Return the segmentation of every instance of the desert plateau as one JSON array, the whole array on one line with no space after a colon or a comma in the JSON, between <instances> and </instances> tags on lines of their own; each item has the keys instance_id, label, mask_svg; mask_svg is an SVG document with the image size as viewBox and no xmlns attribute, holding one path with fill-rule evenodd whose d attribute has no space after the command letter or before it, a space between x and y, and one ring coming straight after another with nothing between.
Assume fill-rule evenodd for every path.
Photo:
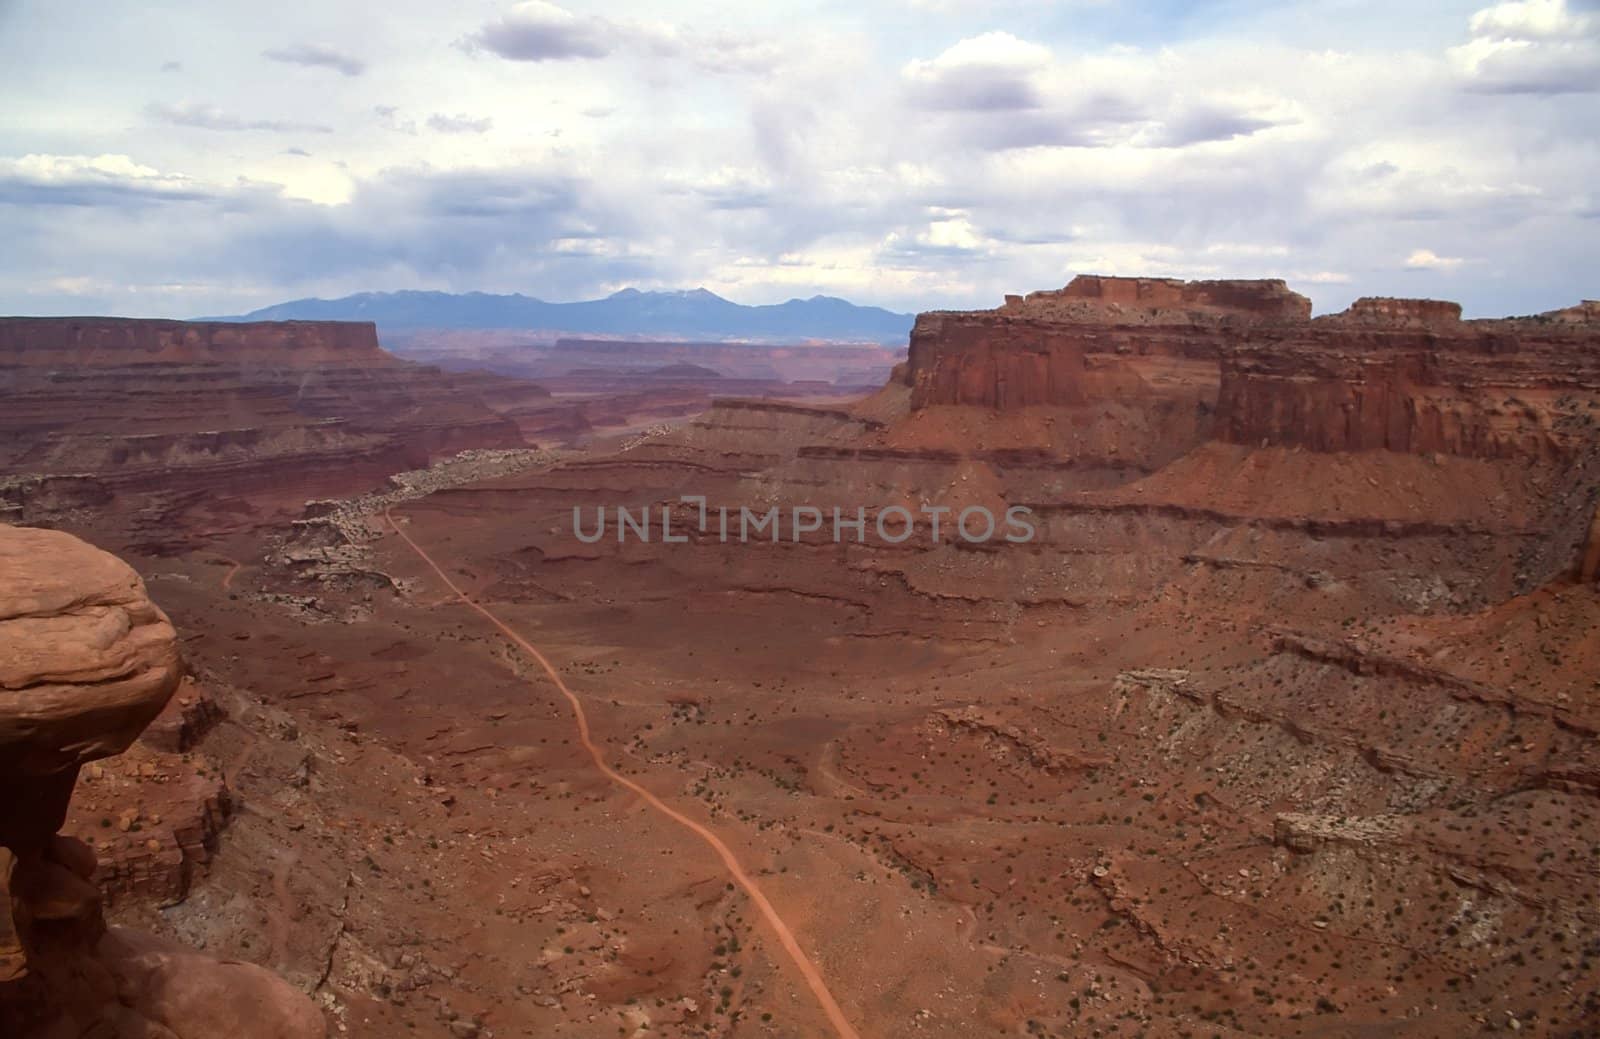
<instances>
[{"instance_id":1,"label":"desert plateau","mask_svg":"<svg viewBox=\"0 0 1600 1039\"><path fill-rule=\"evenodd\" d=\"M225 5L1 2L0 6L0 785L0 1039L1600 1039L1600 193L1600 11L1591 0L1447 0L1444 4L895 0L856 5L562 0Z\"/></svg>"}]
</instances>

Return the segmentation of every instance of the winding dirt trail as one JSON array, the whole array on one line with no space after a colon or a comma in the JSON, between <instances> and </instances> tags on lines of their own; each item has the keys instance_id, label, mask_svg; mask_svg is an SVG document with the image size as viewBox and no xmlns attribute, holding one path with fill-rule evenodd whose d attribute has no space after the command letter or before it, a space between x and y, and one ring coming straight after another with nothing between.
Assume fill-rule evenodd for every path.
<instances>
[{"instance_id":1,"label":"winding dirt trail","mask_svg":"<svg viewBox=\"0 0 1600 1039\"><path fill-rule=\"evenodd\" d=\"M730 876L753 902L817 1000L839 1039L862 1039L832 995L818 968L813 964L780 914L731 850L712 830L671 807L648 789L611 768L591 736L589 723L582 702L567 686L543 653L497 616L462 590L420 545L404 531L386 507L383 515L393 530L463 603L479 614L540 665L545 674L570 703L582 745L587 750L597 770L612 783L642 798L650 807L696 835L717 854Z\"/></svg>"},{"instance_id":2,"label":"winding dirt trail","mask_svg":"<svg viewBox=\"0 0 1600 1039\"><path fill-rule=\"evenodd\" d=\"M225 591L230 589L234 579L242 567L243 564L236 560L226 557L218 557L218 561L227 564L229 568L223 576L221 583L221 588Z\"/></svg>"}]
</instances>

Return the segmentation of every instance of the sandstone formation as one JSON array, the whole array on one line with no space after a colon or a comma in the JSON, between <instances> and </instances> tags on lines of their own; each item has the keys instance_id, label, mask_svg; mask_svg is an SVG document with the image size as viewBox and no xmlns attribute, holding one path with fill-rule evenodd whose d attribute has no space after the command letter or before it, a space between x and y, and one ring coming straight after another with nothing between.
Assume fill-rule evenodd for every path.
<instances>
[{"instance_id":1,"label":"sandstone formation","mask_svg":"<svg viewBox=\"0 0 1600 1039\"><path fill-rule=\"evenodd\" d=\"M1237 326L1276 321L1288 322L1309 320L1312 307L1308 298L1289 290L1284 280L1183 281L1178 279L1113 277L1080 275L1061 290L1043 290L1023 296L1007 296L1001 313L1048 321L1099 324L1199 324L1222 323Z\"/></svg>"},{"instance_id":2,"label":"sandstone formation","mask_svg":"<svg viewBox=\"0 0 1600 1039\"><path fill-rule=\"evenodd\" d=\"M252 1039L311 1039L324 1033L321 1015L305 998L261 967L213 961L167 942L105 926L95 853L86 843L58 835L80 765L123 752L161 710L179 685L181 668L174 630L131 568L114 557L63 533L0 526L0 843L10 861L8 888L14 939L0 985L0 1022L8 1036L204 1039L224 1035Z\"/></svg>"},{"instance_id":3,"label":"sandstone formation","mask_svg":"<svg viewBox=\"0 0 1600 1039\"><path fill-rule=\"evenodd\" d=\"M1007 410L1042 404L1075 405L1116 402L1132 396L1163 399L1215 417L1198 425L1186 449L1213 431L1219 439L1246 444L1279 444L1328 451L1383 449L1485 456L1535 456L1588 440L1596 417L1587 406L1600 384L1600 322L1582 307L1533 318L1462 322L1458 303L1364 297L1342 313L1311 319L1309 300L1288 291L1283 282L1191 282L1082 276L1062 290L1012 298L992 312L922 314L913 331L905 382L912 387L912 406L977 405Z\"/></svg>"},{"instance_id":4,"label":"sandstone formation","mask_svg":"<svg viewBox=\"0 0 1600 1039\"><path fill-rule=\"evenodd\" d=\"M525 447L521 416L549 406L548 392L532 384L483 374L452 375L400 360L380 349L372 324L323 322L229 324L102 318L0 318L0 494L0 517L70 526L78 519L118 513L118 522L93 531L100 536L155 549L180 543L190 529L204 535L238 528L281 512L295 512L306 498L349 491L462 449Z\"/></svg>"},{"instance_id":5,"label":"sandstone formation","mask_svg":"<svg viewBox=\"0 0 1600 1039\"><path fill-rule=\"evenodd\" d=\"M1532 459L1567 456L1593 442L1594 396L1600 388L1600 325L1556 325L1523 321L1418 321L1405 312L1387 311L1382 322L1370 313L1354 321L1340 314L1273 336L1260 335L1224 353L1217 413L1218 438L1238 443L1265 443L1329 451L1389 450L1407 452Z\"/></svg>"},{"instance_id":6,"label":"sandstone formation","mask_svg":"<svg viewBox=\"0 0 1600 1039\"><path fill-rule=\"evenodd\" d=\"M0 787L11 793L0 807L0 843L22 856L37 854L61 825L80 765L122 752L160 712L179 683L180 667L173 627L146 595L143 583L127 564L64 533L0 526Z\"/></svg>"},{"instance_id":7,"label":"sandstone formation","mask_svg":"<svg viewBox=\"0 0 1600 1039\"><path fill-rule=\"evenodd\" d=\"M0 317L0 356L6 365L69 369L163 365L245 364L275 367L350 366L361 363L393 362L378 346L375 327L371 323L290 321L280 322L189 322L156 319Z\"/></svg>"}]
</instances>

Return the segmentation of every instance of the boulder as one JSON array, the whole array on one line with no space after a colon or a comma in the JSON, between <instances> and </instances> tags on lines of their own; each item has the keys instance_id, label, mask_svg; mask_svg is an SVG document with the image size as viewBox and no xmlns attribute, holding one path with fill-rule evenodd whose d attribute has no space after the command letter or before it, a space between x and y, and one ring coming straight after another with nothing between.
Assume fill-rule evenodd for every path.
<instances>
[{"instance_id":1,"label":"boulder","mask_svg":"<svg viewBox=\"0 0 1600 1039\"><path fill-rule=\"evenodd\" d=\"M0 844L10 923L0 929L0 1034L68 1039L321 1039L326 1031L322 1014L308 998L278 977L255 965L214 960L168 941L105 926L95 851L82 842L58 834L81 765L125 751L162 710L178 687L183 671L176 634L164 613L152 603L139 576L121 560L64 533L0 525Z\"/></svg>"},{"instance_id":2,"label":"boulder","mask_svg":"<svg viewBox=\"0 0 1600 1039\"><path fill-rule=\"evenodd\" d=\"M0 790L28 795L0 797L0 844L23 856L38 850L61 825L79 766L89 761L121 753L161 711L181 680L181 666L174 629L163 612L152 603L138 574L116 557L61 532L0 525Z\"/></svg>"}]
</instances>

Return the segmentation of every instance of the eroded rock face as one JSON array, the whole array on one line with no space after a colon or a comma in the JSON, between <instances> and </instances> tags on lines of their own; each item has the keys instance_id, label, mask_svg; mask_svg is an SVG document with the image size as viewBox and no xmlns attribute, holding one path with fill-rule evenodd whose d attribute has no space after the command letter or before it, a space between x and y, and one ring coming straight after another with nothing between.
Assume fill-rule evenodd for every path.
<instances>
[{"instance_id":1,"label":"eroded rock face","mask_svg":"<svg viewBox=\"0 0 1600 1039\"><path fill-rule=\"evenodd\" d=\"M401 360L380 348L373 324L348 322L207 323L104 318L0 318L0 501L0 518L90 532L99 541L157 551L183 546L189 530L224 531L278 512L292 514L306 498L360 492L394 471L423 467L436 458L471 448L516 448L526 444L518 416L531 402L549 404L544 390L523 381L480 374L453 374ZM116 522L86 528L113 511Z\"/></svg>"},{"instance_id":2,"label":"eroded rock face","mask_svg":"<svg viewBox=\"0 0 1600 1039\"><path fill-rule=\"evenodd\" d=\"M1421 454L1438 452L1472 458L1556 458L1591 440L1600 390L1600 327L1519 322L1470 322L1422 327L1403 321L1390 325L1349 324L1339 315L1316 321L1296 335L1242 344L1223 353L1217 420L1217 438L1240 444L1301 447L1317 451L1387 450Z\"/></svg>"},{"instance_id":3,"label":"eroded rock face","mask_svg":"<svg viewBox=\"0 0 1600 1039\"><path fill-rule=\"evenodd\" d=\"M1176 279L1079 275L1063 289L1039 291L1023 296L1008 296L1001 312L1051 320L1094 320L1117 324L1160 324L1217 321L1246 324L1258 321L1305 321L1311 316L1311 300L1290 290L1282 279L1187 281Z\"/></svg>"},{"instance_id":4,"label":"eroded rock face","mask_svg":"<svg viewBox=\"0 0 1600 1039\"><path fill-rule=\"evenodd\" d=\"M32 796L6 797L0 804L0 843L23 856L37 851L61 824L79 765L122 752L162 709L179 683L181 671L174 630L164 614L151 602L137 573L117 558L64 533L0 525L0 788L31 791Z\"/></svg>"},{"instance_id":5,"label":"eroded rock face","mask_svg":"<svg viewBox=\"0 0 1600 1039\"><path fill-rule=\"evenodd\" d=\"M0 362L9 365L43 365L76 368L137 364L254 363L262 364L399 363L380 349L374 324L366 322L208 322L100 317L70 318L14 318L0 319Z\"/></svg>"},{"instance_id":6,"label":"eroded rock face","mask_svg":"<svg viewBox=\"0 0 1600 1039\"><path fill-rule=\"evenodd\" d=\"M1062 289L1009 297L999 309L964 313L934 312L918 316L902 381L910 387L913 410L956 404L1010 411L1039 406L1088 408L1138 399L1144 412L1163 415L1169 451L1183 451L1208 438L1256 447L1283 446L1326 452L1381 450L1469 457L1556 460L1590 440L1600 415L1600 314L1591 303L1527 318L1462 321L1459 303L1369 296L1342 313L1311 319L1309 301L1277 281L1192 282L1083 276Z\"/></svg>"},{"instance_id":7,"label":"eroded rock face","mask_svg":"<svg viewBox=\"0 0 1600 1039\"><path fill-rule=\"evenodd\" d=\"M1411 299L1388 297L1363 297L1353 302L1347 310L1329 319L1342 324L1421 328L1438 327L1448 328L1461 320L1461 305L1453 302L1423 299Z\"/></svg>"},{"instance_id":8,"label":"eroded rock face","mask_svg":"<svg viewBox=\"0 0 1600 1039\"><path fill-rule=\"evenodd\" d=\"M80 765L123 752L164 708L183 676L176 634L164 613L152 603L138 574L117 558L64 533L0 525L0 844L5 850L11 926L0 928L0 1032L8 1036L93 1037L97 1039L202 1039L223 1035L248 1039L311 1039L325 1034L321 1015L304 996L270 973L250 965L212 961L187 949L105 926L95 853L86 843L58 835Z\"/></svg>"}]
</instances>

